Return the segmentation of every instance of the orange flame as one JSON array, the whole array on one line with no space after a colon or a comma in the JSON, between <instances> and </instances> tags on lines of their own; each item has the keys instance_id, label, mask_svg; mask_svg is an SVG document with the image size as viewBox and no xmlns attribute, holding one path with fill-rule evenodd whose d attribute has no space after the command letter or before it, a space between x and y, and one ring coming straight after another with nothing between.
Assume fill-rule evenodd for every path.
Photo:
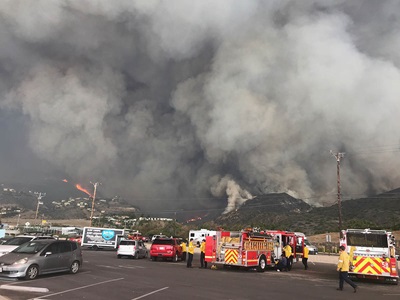
<instances>
[{"instance_id":1,"label":"orange flame","mask_svg":"<svg viewBox=\"0 0 400 300\"><path fill-rule=\"evenodd\" d=\"M201 217L196 217L188 220L186 220L186 223L194 222L199 220L203 220L202 219Z\"/></svg>"},{"instance_id":2,"label":"orange flame","mask_svg":"<svg viewBox=\"0 0 400 300\"><path fill-rule=\"evenodd\" d=\"M83 188L80 184L76 184L75 187L79 190L85 193L91 197L93 197L92 195L87 189Z\"/></svg>"}]
</instances>

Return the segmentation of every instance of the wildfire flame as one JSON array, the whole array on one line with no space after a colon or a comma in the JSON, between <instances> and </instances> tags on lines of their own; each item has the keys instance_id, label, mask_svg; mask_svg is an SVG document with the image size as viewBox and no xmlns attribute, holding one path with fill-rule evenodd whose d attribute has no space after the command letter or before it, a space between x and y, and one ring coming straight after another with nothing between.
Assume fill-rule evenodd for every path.
<instances>
[{"instance_id":1,"label":"wildfire flame","mask_svg":"<svg viewBox=\"0 0 400 300\"><path fill-rule=\"evenodd\" d=\"M87 189L83 188L80 184L76 184L75 187L79 190L85 193L91 197L93 197L92 195Z\"/></svg>"},{"instance_id":2,"label":"wildfire flame","mask_svg":"<svg viewBox=\"0 0 400 300\"><path fill-rule=\"evenodd\" d=\"M202 219L201 217L196 217L188 220L186 220L186 223L194 222L199 220L203 220Z\"/></svg>"}]
</instances>

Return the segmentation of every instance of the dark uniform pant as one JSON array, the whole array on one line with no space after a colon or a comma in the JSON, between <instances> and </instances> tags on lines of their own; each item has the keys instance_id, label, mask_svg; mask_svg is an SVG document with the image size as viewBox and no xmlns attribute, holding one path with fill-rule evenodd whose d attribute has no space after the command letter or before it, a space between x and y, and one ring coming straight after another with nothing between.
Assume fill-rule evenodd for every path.
<instances>
[{"instance_id":1,"label":"dark uniform pant","mask_svg":"<svg viewBox=\"0 0 400 300\"><path fill-rule=\"evenodd\" d=\"M308 268L308 258L302 258L302 262L305 268L306 271Z\"/></svg>"},{"instance_id":2,"label":"dark uniform pant","mask_svg":"<svg viewBox=\"0 0 400 300\"><path fill-rule=\"evenodd\" d=\"M205 252L201 252L200 257L200 264L201 266L199 267L204 268L202 267L207 268L207 262L205 260Z\"/></svg>"},{"instance_id":3,"label":"dark uniform pant","mask_svg":"<svg viewBox=\"0 0 400 300\"><path fill-rule=\"evenodd\" d=\"M358 286L349 278L348 273L347 271L340 271L339 274L339 289L343 290L343 286L344 282L346 282L351 286L354 288L355 288Z\"/></svg>"},{"instance_id":4,"label":"dark uniform pant","mask_svg":"<svg viewBox=\"0 0 400 300\"><path fill-rule=\"evenodd\" d=\"M192 267L193 255L192 253L188 253L187 265L188 269L190 267Z\"/></svg>"}]
</instances>

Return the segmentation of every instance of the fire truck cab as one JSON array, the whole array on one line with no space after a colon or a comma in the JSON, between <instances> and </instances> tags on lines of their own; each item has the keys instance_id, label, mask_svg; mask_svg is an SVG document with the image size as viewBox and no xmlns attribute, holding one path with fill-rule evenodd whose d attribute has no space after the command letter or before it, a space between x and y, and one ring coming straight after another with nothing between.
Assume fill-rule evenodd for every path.
<instances>
[{"instance_id":1,"label":"fire truck cab","mask_svg":"<svg viewBox=\"0 0 400 300\"><path fill-rule=\"evenodd\" d=\"M302 258L305 241L305 236L303 233L293 232L278 230L265 230L264 232L271 235L274 240L274 254L277 259L281 256L283 247L288 244L291 245L293 258L297 261Z\"/></svg>"},{"instance_id":2,"label":"fire truck cab","mask_svg":"<svg viewBox=\"0 0 400 300\"><path fill-rule=\"evenodd\" d=\"M385 230L355 229L348 229L346 230L342 230L342 237L340 240L340 245L345 247L350 257L350 261L352 266L349 272L349 275L356 278L360 278L380 280L394 284L398 284L399 276L397 265L395 249L395 237L389 232Z\"/></svg>"}]
</instances>

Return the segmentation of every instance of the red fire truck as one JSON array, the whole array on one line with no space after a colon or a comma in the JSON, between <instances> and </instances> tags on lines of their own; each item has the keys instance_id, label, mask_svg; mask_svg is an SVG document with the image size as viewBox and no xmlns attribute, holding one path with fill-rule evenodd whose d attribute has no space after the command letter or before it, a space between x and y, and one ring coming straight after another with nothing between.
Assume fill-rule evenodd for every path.
<instances>
[{"instance_id":1,"label":"red fire truck","mask_svg":"<svg viewBox=\"0 0 400 300\"><path fill-rule=\"evenodd\" d=\"M216 231L215 235L206 237L206 243L205 260L215 265L231 266L236 267L256 268L260 272L264 272L267 267L271 267L275 265L274 245L274 241L271 235L266 233L254 232L250 229L239 231Z\"/></svg>"},{"instance_id":2,"label":"red fire truck","mask_svg":"<svg viewBox=\"0 0 400 300\"><path fill-rule=\"evenodd\" d=\"M385 230L355 229L349 229L345 230L342 230L342 237L339 244L345 246L346 250L349 254L352 266L349 272L350 276L358 278L373 279L379 280L395 284L398 284L399 276L395 252L395 239L393 235Z\"/></svg>"}]
</instances>

